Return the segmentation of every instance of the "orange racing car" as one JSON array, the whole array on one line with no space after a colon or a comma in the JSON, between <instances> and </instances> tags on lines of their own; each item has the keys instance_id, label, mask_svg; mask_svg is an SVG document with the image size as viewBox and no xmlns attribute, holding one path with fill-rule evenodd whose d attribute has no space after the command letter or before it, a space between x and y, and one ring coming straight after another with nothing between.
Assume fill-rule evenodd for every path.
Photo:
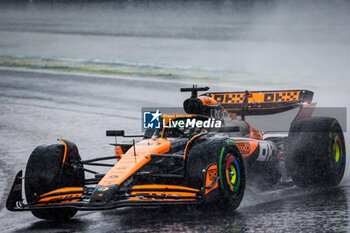
<instances>
[{"instance_id":1,"label":"orange racing car","mask_svg":"<svg viewBox=\"0 0 350 233\"><path fill-rule=\"evenodd\" d=\"M344 173L346 156L343 132L337 120L330 117L311 117L312 109L316 106L312 102L313 92L306 90L223 92L210 92L198 96L198 91L209 91L209 87L180 88L184 92L191 92L191 97L184 101L184 110L187 114L165 114L161 116L164 123L163 127L148 130L142 135L127 135L121 130L107 130L106 136L133 138L132 143L113 143L116 155L86 160L82 160L75 144L59 138L60 144L37 146L30 156L24 173L19 171L9 194L6 205L7 209L13 211L31 211L37 218L54 220L73 217L78 210L102 210L128 206L197 205L212 207L230 207L234 209L239 206L244 195L246 182L254 182L271 186L288 181L301 187L314 186L334 186L340 183ZM289 132L281 136L268 136L256 129L245 120L246 116L257 115L268 115L284 112L293 109L300 109L290 126ZM106 173L101 173L89 168L94 166L111 167ZM93 176L87 179L87 173ZM113 161L108 163L100 161Z\"/></svg>"}]
</instances>

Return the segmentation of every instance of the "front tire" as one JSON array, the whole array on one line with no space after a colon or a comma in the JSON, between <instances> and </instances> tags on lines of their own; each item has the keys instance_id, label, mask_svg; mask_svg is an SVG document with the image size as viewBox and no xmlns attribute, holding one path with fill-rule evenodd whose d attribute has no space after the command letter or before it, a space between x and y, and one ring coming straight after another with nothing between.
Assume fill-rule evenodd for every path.
<instances>
[{"instance_id":1,"label":"front tire","mask_svg":"<svg viewBox=\"0 0 350 233\"><path fill-rule=\"evenodd\" d=\"M81 159L75 146L73 153L67 155L66 161L63 165L63 157L65 149L64 145L58 144L54 145L44 146L38 146L31 154L26 167L25 174L25 192L27 201L29 204L34 202L43 194L56 189L64 187L83 187L84 183L84 171L81 164L79 162ZM77 212L77 210L73 208L54 208L52 209L44 209L32 210L32 214L37 218L49 220L64 220L73 217Z\"/></svg>"},{"instance_id":2,"label":"front tire","mask_svg":"<svg viewBox=\"0 0 350 233\"><path fill-rule=\"evenodd\" d=\"M232 141L227 138L211 138L195 145L192 147L186 162L187 181L189 186L195 188L199 189L203 188L204 181L205 177L203 173L203 169L205 170L209 166L215 164L217 165L217 173L219 177L218 184L219 187L207 195L206 194L206 199L204 204L208 206L212 204L222 207L229 206L235 210L240 204L244 194L245 186L245 170L242 156L237 146Z\"/></svg>"}]
</instances>

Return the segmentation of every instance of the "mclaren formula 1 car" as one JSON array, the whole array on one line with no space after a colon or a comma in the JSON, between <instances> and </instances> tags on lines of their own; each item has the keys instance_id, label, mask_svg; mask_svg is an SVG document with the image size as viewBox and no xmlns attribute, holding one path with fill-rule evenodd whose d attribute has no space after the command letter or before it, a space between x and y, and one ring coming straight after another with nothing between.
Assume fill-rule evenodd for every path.
<instances>
[{"instance_id":1,"label":"mclaren formula 1 car","mask_svg":"<svg viewBox=\"0 0 350 233\"><path fill-rule=\"evenodd\" d=\"M240 205L247 184L254 181L262 185L272 186L282 182L292 182L300 187L315 186L336 186L341 180L344 173L346 156L343 132L337 120L329 117L311 117L313 92L306 90L224 92L206 93L198 96L198 91L208 91L208 87L181 88L182 92L191 92L191 97L184 100L184 114L162 114L162 127L149 129L143 135L127 135L121 130L107 130L107 136L130 138L130 143L113 143L116 155L86 160L81 159L76 145L68 141L59 139L59 144L39 146L31 153L24 173L19 170L7 200L7 209L13 211L31 211L34 216L43 219L60 219L73 217L78 210L103 210L129 206L196 205L211 207L228 207L235 209ZM249 116L281 113L292 109L298 109L297 114L285 135L268 137L245 120ZM92 166L111 166L105 173L95 171ZM113 163L100 162L105 160Z\"/></svg>"}]
</instances>

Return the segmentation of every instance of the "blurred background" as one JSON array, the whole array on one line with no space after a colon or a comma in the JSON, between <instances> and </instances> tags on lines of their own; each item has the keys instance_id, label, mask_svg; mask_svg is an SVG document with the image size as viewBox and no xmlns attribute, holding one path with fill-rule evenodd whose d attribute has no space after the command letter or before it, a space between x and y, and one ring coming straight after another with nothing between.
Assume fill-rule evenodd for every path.
<instances>
[{"instance_id":1,"label":"blurred background","mask_svg":"<svg viewBox=\"0 0 350 233\"><path fill-rule=\"evenodd\" d=\"M231 87L244 86L251 88L261 88L259 86L297 88L325 88L343 92L347 91L349 65L350 43L349 21L350 4L346 1L314 1L310 0L282 1L273 0L263 1L148 1L137 0L125 1L35 1L3 2L0 9L0 61L9 65L25 65L39 67L45 66L62 68L95 69L101 72L124 73L136 75L191 79L197 78L228 82ZM15 62L4 58L12 58L31 59Z\"/></svg>"}]
</instances>

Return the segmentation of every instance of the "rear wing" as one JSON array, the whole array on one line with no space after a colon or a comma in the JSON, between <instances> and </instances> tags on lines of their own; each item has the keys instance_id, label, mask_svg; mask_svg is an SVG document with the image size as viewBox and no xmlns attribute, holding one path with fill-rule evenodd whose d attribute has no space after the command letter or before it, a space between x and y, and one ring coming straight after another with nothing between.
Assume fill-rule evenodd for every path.
<instances>
[{"instance_id":1,"label":"rear wing","mask_svg":"<svg viewBox=\"0 0 350 233\"><path fill-rule=\"evenodd\" d=\"M242 114L243 103L246 95L247 95L247 106L244 107L244 115L262 115L273 114L282 112L290 110L297 107L301 107L303 103L311 103L313 96L313 92L308 90L274 90L272 91L232 92L211 92L202 94L202 96L206 96L210 97L214 99L219 103L230 113L234 113L238 115Z\"/></svg>"}]
</instances>

